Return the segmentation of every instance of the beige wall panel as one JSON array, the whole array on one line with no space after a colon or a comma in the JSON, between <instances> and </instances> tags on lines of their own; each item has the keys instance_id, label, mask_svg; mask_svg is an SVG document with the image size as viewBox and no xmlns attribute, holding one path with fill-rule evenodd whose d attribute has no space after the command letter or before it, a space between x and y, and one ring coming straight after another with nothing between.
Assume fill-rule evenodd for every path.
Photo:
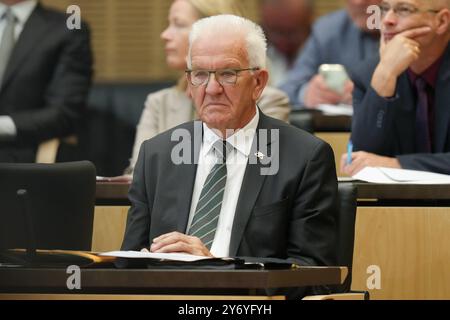
<instances>
[{"instance_id":1,"label":"beige wall panel","mask_svg":"<svg viewBox=\"0 0 450 320\"><path fill-rule=\"evenodd\" d=\"M432 208L370 207L358 207L356 223L353 279L352 288L356 290L367 290L366 281L369 276L366 272L368 266L375 265L379 266L381 270L381 289L369 290L372 299L450 299L450 251L448 246L450 231L450 208Z\"/></svg>"},{"instance_id":2,"label":"beige wall panel","mask_svg":"<svg viewBox=\"0 0 450 320\"><path fill-rule=\"evenodd\" d=\"M74 4L80 6L82 18L88 22L91 28L95 62L95 81L120 82L141 82L175 80L180 74L169 69L165 62L164 45L160 38L160 34L167 24L167 16L171 1L167 0L133 0L129 1L115 0L43 0L43 4L65 11L69 5ZM343 0L316 0L316 16L321 15L342 7ZM259 0L244 0L243 4L248 17L259 22Z\"/></svg>"},{"instance_id":3,"label":"beige wall panel","mask_svg":"<svg viewBox=\"0 0 450 320\"><path fill-rule=\"evenodd\" d=\"M126 220L129 207L127 206L122 207L120 206L96 206L94 216L94 226L92 244L92 251L101 252L119 250L121 246L126 226Z\"/></svg>"}]
</instances>

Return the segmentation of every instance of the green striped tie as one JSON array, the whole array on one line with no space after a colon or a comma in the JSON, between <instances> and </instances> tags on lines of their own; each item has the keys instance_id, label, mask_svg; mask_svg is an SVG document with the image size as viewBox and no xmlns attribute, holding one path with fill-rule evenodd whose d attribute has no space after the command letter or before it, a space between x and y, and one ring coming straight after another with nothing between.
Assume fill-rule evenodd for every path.
<instances>
[{"instance_id":1,"label":"green striped tie","mask_svg":"<svg viewBox=\"0 0 450 320\"><path fill-rule=\"evenodd\" d=\"M227 141L218 140L213 146L217 159L216 165L214 165L204 183L189 231L190 235L198 237L209 250L213 242L221 209L226 182L227 177L226 158L229 153L233 148Z\"/></svg>"}]
</instances>

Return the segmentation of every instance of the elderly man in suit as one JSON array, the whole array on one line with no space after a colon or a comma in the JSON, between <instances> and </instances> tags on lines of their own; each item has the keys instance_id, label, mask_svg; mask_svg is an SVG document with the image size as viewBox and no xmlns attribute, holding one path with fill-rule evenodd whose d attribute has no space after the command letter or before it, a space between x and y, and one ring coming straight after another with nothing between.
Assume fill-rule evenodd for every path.
<instances>
[{"instance_id":1,"label":"elderly man in suit","mask_svg":"<svg viewBox=\"0 0 450 320\"><path fill-rule=\"evenodd\" d=\"M450 0L404 0L400 2L392 0L383 0L380 6L382 21L381 58L361 67L358 75L354 77L355 86L354 97L354 114L352 128L352 139L356 152L352 154L351 164L346 163L347 154L341 158L341 170L351 176L367 166L379 166L420 170L450 174L450 30Z\"/></svg>"},{"instance_id":2,"label":"elderly man in suit","mask_svg":"<svg viewBox=\"0 0 450 320\"><path fill-rule=\"evenodd\" d=\"M146 248L152 252L179 252L207 256L245 256L289 259L304 265L335 265L336 215L337 185L332 151L329 145L301 130L265 115L257 108L256 103L268 80L268 73L265 68L266 42L262 29L251 21L232 15L220 15L202 19L195 23L191 31L187 74L189 89L201 121L188 122L146 141L142 144L129 193L131 203L122 250L137 250ZM299 289L289 296L301 296L306 292Z\"/></svg>"},{"instance_id":3,"label":"elderly man in suit","mask_svg":"<svg viewBox=\"0 0 450 320\"><path fill-rule=\"evenodd\" d=\"M86 25L81 23L81 29L69 30L66 22L68 15L43 7L37 0L0 0L0 7L0 136L0 162L34 162L37 145L42 141L56 137L62 137L73 132L75 123L81 115L90 85L92 73L92 62L89 33Z\"/></svg>"}]
</instances>

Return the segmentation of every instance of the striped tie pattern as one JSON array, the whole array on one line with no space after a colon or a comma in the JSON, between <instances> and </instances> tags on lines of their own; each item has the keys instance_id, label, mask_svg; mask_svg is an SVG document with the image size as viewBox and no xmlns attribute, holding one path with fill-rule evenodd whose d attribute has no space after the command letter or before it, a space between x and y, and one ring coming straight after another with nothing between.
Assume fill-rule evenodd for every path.
<instances>
[{"instance_id":1,"label":"striped tie pattern","mask_svg":"<svg viewBox=\"0 0 450 320\"><path fill-rule=\"evenodd\" d=\"M233 148L230 144L219 139L213 146L217 161L208 175L203 186L190 228L188 234L199 238L208 249L211 248L214 238L221 209L226 182L227 177L226 158L229 153Z\"/></svg>"}]
</instances>

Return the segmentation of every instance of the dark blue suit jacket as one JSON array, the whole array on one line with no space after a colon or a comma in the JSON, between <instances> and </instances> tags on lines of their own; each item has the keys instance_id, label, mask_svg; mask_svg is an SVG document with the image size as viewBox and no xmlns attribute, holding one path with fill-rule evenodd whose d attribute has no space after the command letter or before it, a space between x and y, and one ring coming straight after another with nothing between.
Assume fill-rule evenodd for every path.
<instances>
[{"instance_id":1,"label":"dark blue suit jacket","mask_svg":"<svg viewBox=\"0 0 450 320\"><path fill-rule=\"evenodd\" d=\"M358 73L352 74L355 87L353 95L354 109L352 128L352 140L355 150L361 150L387 156L396 156L403 168L450 174L450 43L444 54L444 59L440 67L435 92L435 118L434 139L433 143L434 149L434 154L418 154L415 143L415 115L416 104L413 89L406 72L400 75L397 84L397 88L395 97L388 99L378 96L370 84L374 69L378 65L378 60L373 60L370 64L362 65Z\"/></svg>"}]
</instances>

